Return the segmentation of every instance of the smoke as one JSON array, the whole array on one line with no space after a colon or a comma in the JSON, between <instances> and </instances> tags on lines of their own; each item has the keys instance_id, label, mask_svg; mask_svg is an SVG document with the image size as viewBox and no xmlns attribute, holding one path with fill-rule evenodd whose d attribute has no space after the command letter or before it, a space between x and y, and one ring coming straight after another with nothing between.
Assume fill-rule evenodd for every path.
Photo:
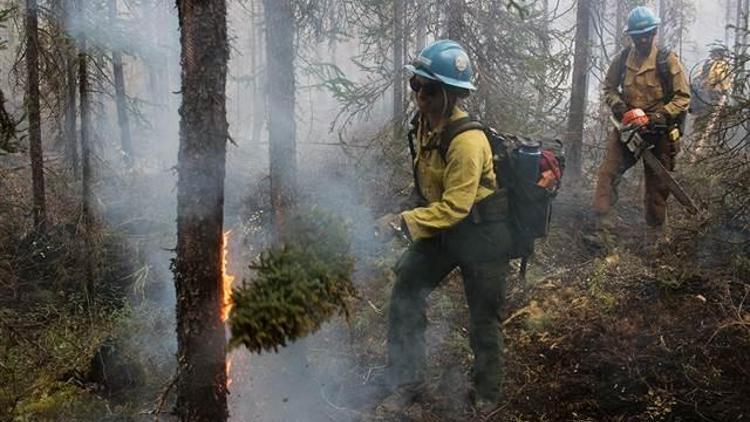
<instances>
[{"instance_id":1,"label":"smoke","mask_svg":"<svg viewBox=\"0 0 750 422\"><path fill-rule=\"evenodd\" d=\"M114 102L108 95L97 95L95 139L98 162L96 191L101 214L113 226L128 233L133 249L148 269L148 282L133 295L158 307L170 324L174 323L174 287L169 264L175 243L176 178L173 169L177 162L180 90L179 37L177 16L172 2L154 0L125 5L121 1L114 22L105 8L90 4L83 16L68 23L72 36L86 39L93 57L103 58L112 48L125 52L126 89L130 98L136 169L123 170ZM369 381L382 370L383 356L375 356L365 365L351 348L351 328L339 320L330 323L319 333L276 354L249 355L243 350L234 351L229 403L232 420L285 421L349 420L360 416L351 409L373 397ZM367 177L380 178L383 174L362 174L385 164L377 162L377 144L366 144L389 119L389 99L378 102L370 115L342 133L329 132L339 107L331 94L316 87L315 78L301 71L297 72L297 156L301 194L342 219L350 226L358 266L356 282L366 292L373 288L372 267L388 268L391 262L373 263L384 256L394 257L393 244L383 244L373 237L373 224L381 205L371 202L376 193L363 191ZM258 68L263 68L262 53L253 58L254 38L258 32L251 25L250 10L240 2L230 2L228 19L232 46L227 83L227 115L234 144L228 145L225 202L225 229L235 229L252 220L250 213L261 212L269 204L261 198L268 192L268 144L265 130L257 140L252 135L261 75L251 65L255 59ZM683 59L687 68L706 57L706 45L724 39L724 16L714 2L696 1L696 22L686 39ZM355 39L321 44L301 52L308 61L334 61L352 80L362 76L349 60L360 48ZM253 247L252 251L233 251L233 267L239 278L248 276L246 259L252 258L264 244L260 231L236 231L247 238L232 247ZM173 328L169 337L155 338L151 332L132 333L139 347L152 347L148 353L172 360L177 346ZM360 317L383 329L384 322L382 304L372 304ZM437 326L430 335L431 344L439 343L451 333L445 326ZM107 77L111 63L102 58L101 86L112 93ZM570 13L557 24L570 27ZM598 85L589 90L594 98L600 90ZM340 138L356 145L341 147ZM378 288L387 289L387 280L382 281ZM2 52L5 59L13 49ZM405 143L402 158L407 161ZM565 11L570 2L562 2ZM267 101L275 101L272 92Z\"/></svg>"}]
</instances>

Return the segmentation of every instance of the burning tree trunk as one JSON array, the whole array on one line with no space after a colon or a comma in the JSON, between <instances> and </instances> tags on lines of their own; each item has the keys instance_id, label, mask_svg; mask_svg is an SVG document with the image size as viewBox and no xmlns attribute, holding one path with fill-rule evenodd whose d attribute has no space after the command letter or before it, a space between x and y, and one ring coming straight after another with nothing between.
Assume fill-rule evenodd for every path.
<instances>
[{"instance_id":1,"label":"burning tree trunk","mask_svg":"<svg viewBox=\"0 0 750 422\"><path fill-rule=\"evenodd\" d=\"M41 136L41 125L39 87L39 53L37 4L36 0L26 0L26 36L27 94L26 103L29 122L30 155L32 172L33 200L33 218L35 227L43 234L46 230L46 208L43 155Z\"/></svg>"},{"instance_id":2,"label":"burning tree trunk","mask_svg":"<svg viewBox=\"0 0 750 422\"><path fill-rule=\"evenodd\" d=\"M295 18L292 0L264 0L266 39L266 58L267 92L273 93L273 97L266 96L269 126L271 199L277 236L283 236L286 217L292 205L296 183L296 144L294 56Z\"/></svg>"},{"instance_id":3,"label":"burning tree trunk","mask_svg":"<svg viewBox=\"0 0 750 422\"><path fill-rule=\"evenodd\" d=\"M567 140L569 147L569 153L568 158L571 177L574 181L580 178L582 162L581 156L583 132L588 89L587 88L589 65L591 52L590 43L591 0L578 0L576 24L574 61L573 66L572 86L567 129Z\"/></svg>"},{"instance_id":4,"label":"burning tree trunk","mask_svg":"<svg viewBox=\"0 0 750 422\"><path fill-rule=\"evenodd\" d=\"M180 146L178 159L177 206L177 253L173 263L177 300L177 324L179 373L176 409L181 421L225 421L228 416L226 397L227 383L225 368L226 347L225 328L220 315L223 300L222 283L222 239L226 145L228 138L228 124L226 118L226 76L229 53L225 1L177 0L179 17L182 73L182 104L180 108Z\"/></svg>"},{"instance_id":5,"label":"burning tree trunk","mask_svg":"<svg viewBox=\"0 0 750 422\"><path fill-rule=\"evenodd\" d=\"M404 16L405 0L395 0L393 4L394 17L393 26L394 31L393 44L393 62L394 66L393 81L393 114L392 118L394 123L394 139L398 139L401 136L402 130L400 123L403 118L404 85L402 76L402 69L404 65L404 42L405 38L404 23Z\"/></svg>"},{"instance_id":6,"label":"burning tree trunk","mask_svg":"<svg viewBox=\"0 0 750 422\"><path fill-rule=\"evenodd\" d=\"M133 165L134 152L132 146L128 114L127 109L125 84L123 68L122 54L117 47L112 49L113 74L118 122L121 138L121 145L125 161L128 166ZM117 19L117 0L110 0L109 5L109 20L114 27Z\"/></svg>"}]
</instances>

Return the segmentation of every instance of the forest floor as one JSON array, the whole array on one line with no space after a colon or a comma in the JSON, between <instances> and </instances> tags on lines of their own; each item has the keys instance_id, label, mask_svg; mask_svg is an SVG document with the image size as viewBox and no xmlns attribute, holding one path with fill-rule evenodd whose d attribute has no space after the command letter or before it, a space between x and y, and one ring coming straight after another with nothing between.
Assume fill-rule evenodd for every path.
<instances>
[{"instance_id":1,"label":"forest floor","mask_svg":"<svg viewBox=\"0 0 750 422\"><path fill-rule=\"evenodd\" d=\"M588 199L562 195L555 204L554 224L549 237L541 242L525 282L515 275L508 280L508 297L501 321L505 339L505 376L503 400L491 414L477 415L467 403L469 368L473 359L468 338L468 313L459 272L455 272L430 296L428 316L428 390L419 401L397 411L380 405L379 383L385 364L386 313L394 276L389 269L404 247L396 241L384 246L358 273L360 297L348 324L334 323L315 336L278 355L245 357L245 368L237 371L244 380L234 390L234 420L285 421L594 421L733 421L750 419L750 383L750 313L745 302L750 292L750 261L746 250L738 249L749 237L733 228L701 225L672 203L672 222L669 240L652 253L645 248L637 185L619 205L617 248L607 252L589 250L580 237L593 227L590 213L584 209Z\"/></svg>"},{"instance_id":2,"label":"forest floor","mask_svg":"<svg viewBox=\"0 0 750 422\"><path fill-rule=\"evenodd\" d=\"M508 295L502 318L505 346L504 398L492 413L478 416L467 404L468 376L472 355L468 339L468 314L459 273L454 273L430 296L428 316L428 392L420 401L397 411L382 406L380 384L385 363L386 314L394 276L390 269L404 248L403 243L370 244L358 253L356 282L359 292L348 321L337 318L313 336L275 354L251 355L241 349L233 351L229 402L232 421L659 421L738 421L750 419L750 313L745 302L750 292L750 264L747 234L727 224L695 222L672 201L671 239L651 255L643 247L639 189L631 187L619 204L618 247L606 253L588 249L581 238L593 222L586 208L588 197L561 196L556 202L551 235L540 243L526 281L514 274L508 281ZM103 278L124 282L128 303L102 300L101 314L84 313L78 291L81 281L76 226L63 224L76 212L63 183L50 177L50 199L55 231L62 233L52 267L23 235L21 210L29 200L20 157L18 165L5 163L0 179L3 196L14 200L0 204L0 332L0 414L10 409L10 420L153 420L156 407L168 412L172 399L162 394L173 376L174 342L173 303L164 287L170 280L168 268L172 215L145 211L163 193L146 177L107 181L114 186L112 197L101 197L111 212L99 238L108 264L101 269ZM239 279L249 276L242 270L258 255L252 217L235 224L232 267ZM117 215L116 201L127 202L142 213ZM117 196L119 185L139 190L138 199Z\"/></svg>"}]
</instances>

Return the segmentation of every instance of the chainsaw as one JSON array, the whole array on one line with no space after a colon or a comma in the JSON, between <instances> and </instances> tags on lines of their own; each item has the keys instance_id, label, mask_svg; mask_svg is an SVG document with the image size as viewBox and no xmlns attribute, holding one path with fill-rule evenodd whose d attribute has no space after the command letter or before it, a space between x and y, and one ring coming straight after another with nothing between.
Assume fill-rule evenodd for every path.
<instances>
[{"instance_id":1,"label":"chainsaw","mask_svg":"<svg viewBox=\"0 0 750 422\"><path fill-rule=\"evenodd\" d=\"M640 119L635 119L635 122L625 125L618 121L614 116L610 116L611 121L620 134L620 140L634 156L636 160L642 158L644 162L668 187L668 188L678 201L682 205L693 214L698 214L699 210L695 203L678 182L672 176L652 152L653 145L643 139L640 133L644 125L648 123L648 119L642 111L639 114L643 113Z\"/></svg>"}]
</instances>

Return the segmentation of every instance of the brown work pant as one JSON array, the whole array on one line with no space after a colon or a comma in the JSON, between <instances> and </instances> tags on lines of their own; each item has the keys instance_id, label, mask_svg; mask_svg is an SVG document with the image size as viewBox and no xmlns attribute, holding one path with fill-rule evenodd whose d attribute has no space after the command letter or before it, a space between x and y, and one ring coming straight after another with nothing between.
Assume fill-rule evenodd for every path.
<instances>
[{"instance_id":1,"label":"brown work pant","mask_svg":"<svg viewBox=\"0 0 750 422\"><path fill-rule=\"evenodd\" d=\"M618 131L614 130L608 136L606 153L603 161L598 170L598 178L593 200L594 211L601 216L607 215L617 200L617 188L624 173L636 163L635 157L620 141ZM659 226L664 223L666 216L666 202L670 192L666 183L661 180L648 166L645 166L645 192L644 203L646 223L650 226ZM664 135L644 135L644 140L654 143L654 147L651 151L668 170L673 170L674 159L671 142L666 134Z\"/></svg>"}]
</instances>

